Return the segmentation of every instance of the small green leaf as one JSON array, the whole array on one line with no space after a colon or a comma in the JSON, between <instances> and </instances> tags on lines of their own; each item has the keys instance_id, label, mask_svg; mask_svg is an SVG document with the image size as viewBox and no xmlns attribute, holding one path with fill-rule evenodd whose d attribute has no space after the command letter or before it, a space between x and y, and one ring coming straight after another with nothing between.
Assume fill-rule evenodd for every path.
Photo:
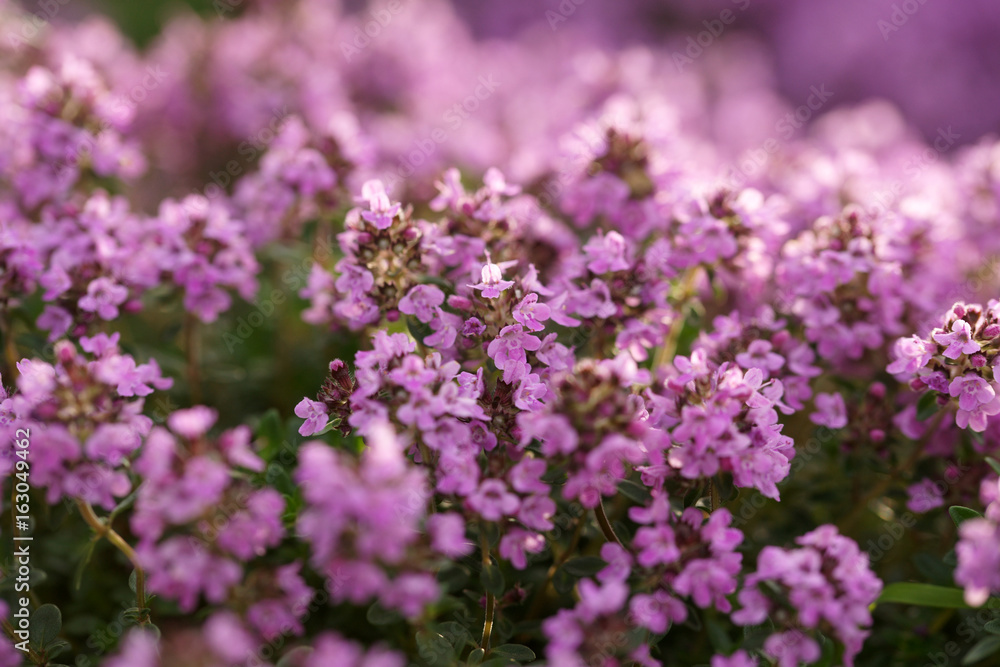
<instances>
[{"instance_id":1,"label":"small green leaf","mask_svg":"<svg viewBox=\"0 0 1000 667\"><path fill-rule=\"evenodd\" d=\"M552 583L554 588L559 594L564 595L568 594L572 590L577 580L568 572L564 568L560 567L554 574Z\"/></svg>"},{"instance_id":2,"label":"small green leaf","mask_svg":"<svg viewBox=\"0 0 1000 667\"><path fill-rule=\"evenodd\" d=\"M128 585L130 589L133 593L136 593L137 585L137 574L135 570L132 570L129 578Z\"/></svg>"},{"instance_id":3,"label":"small green leaf","mask_svg":"<svg viewBox=\"0 0 1000 667\"><path fill-rule=\"evenodd\" d=\"M83 556L77 565L74 578L74 590L79 590L82 583L83 575L95 549L97 542L100 541L100 537L95 535L88 543L84 550Z\"/></svg>"},{"instance_id":4,"label":"small green leaf","mask_svg":"<svg viewBox=\"0 0 1000 667\"><path fill-rule=\"evenodd\" d=\"M478 667L482 663L485 653L484 649L478 648L471 652L467 660L466 664L471 667Z\"/></svg>"},{"instance_id":5,"label":"small green leaf","mask_svg":"<svg viewBox=\"0 0 1000 667\"><path fill-rule=\"evenodd\" d=\"M939 411L940 406L937 402L938 393L934 391L930 391L921 396L917 405L917 420L924 421Z\"/></svg>"},{"instance_id":6,"label":"small green leaf","mask_svg":"<svg viewBox=\"0 0 1000 667\"><path fill-rule=\"evenodd\" d=\"M986 457L985 460L996 473L1000 476L1000 462L995 459L991 457Z\"/></svg>"},{"instance_id":7,"label":"small green leaf","mask_svg":"<svg viewBox=\"0 0 1000 667\"><path fill-rule=\"evenodd\" d=\"M949 513L956 526L960 526L961 523L969 519L978 518L982 518L982 514L972 509L960 506L953 506L949 508Z\"/></svg>"},{"instance_id":8,"label":"small green leaf","mask_svg":"<svg viewBox=\"0 0 1000 667\"><path fill-rule=\"evenodd\" d=\"M636 503L645 504L651 499L651 494L647 487L630 480L623 480L617 484L620 493Z\"/></svg>"},{"instance_id":9,"label":"small green leaf","mask_svg":"<svg viewBox=\"0 0 1000 667\"><path fill-rule=\"evenodd\" d=\"M421 659L426 663L430 665L450 665L454 656L455 649L445 636L437 632L426 630L419 630L416 634L416 641Z\"/></svg>"},{"instance_id":10,"label":"small green leaf","mask_svg":"<svg viewBox=\"0 0 1000 667\"><path fill-rule=\"evenodd\" d=\"M962 661L962 665L970 665L975 663L1000 651L1000 636L991 636L983 639L976 644L964 657Z\"/></svg>"},{"instance_id":11,"label":"small green leaf","mask_svg":"<svg viewBox=\"0 0 1000 667\"><path fill-rule=\"evenodd\" d=\"M594 576L608 565L603 559L592 556L584 556L569 559L564 563L562 567L568 573L576 577L587 577Z\"/></svg>"},{"instance_id":12,"label":"small green leaf","mask_svg":"<svg viewBox=\"0 0 1000 667\"><path fill-rule=\"evenodd\" d=\"M400 620L400 616L396 611L387 609L378 602L374 602L368 609L366 613L366 618L370 624L379 626L388 625Z\"/></svg>"},{"instance_id":13,"label":"small green leaf","mask_svg":"<svg viewBox=\"0 0 1000 667\"><path fill-rule=\"evenodd\" d=\"M471 633L466 627L457 622L451 621L435 624L434 629L448 640L451 644L457 648L463 648L467 645L476 645Z\"/></svg>"},{"instance_id":14,"label":"small green leaf","mask_svg":"<svg viewBox=\"0 0 1000 667\"><path fill-rule=\"evenodd\" d=\"M310 647L299 646L293 649L287 653L276 663L276 667L292 667L301 664L304 657L310 655L314 650Z\"/></svg>"},{"instance_id":15,"label":"small green leaf","mask_svg":"<svg viewBox=\"0 0 1000 667\"><path fill-rule=\"evenodd\" d=\"M518 644L505 644L494 648L491 652L491 656L500 656L523 662L529 662L535 659L535 654L529 647Z\"/></svg>"},{"instance_id":16,"label":"small green leaf","mask_svg":"<svg viewBox=\"0 0 1000 667\"><path fill-rule=\"evenodd\" d=\"M480 577L480 581L484 589L492 594L496 597L500 597L503 593L505 588L505 583L503 575L498 565L492 564L484 565Z\"/></svg>"},{"instance_id":17,"label":"small green leaf","mask_svg":"<svg viewBox=\"0 0 1000 667\"><path fill-rule=\"evenodd\" d=\"M985 632L996 635L1000 635L1000 619L995 619L986 623L983 628Z\"/></svg>"},{"instance_id":18,"label":"small green leaf","mask_svg":"<svg viewBox=\"0 0 1000 667\"><path fill-rule=\"evenodd\" d=\"M30 618L30 638L33 645L40 648L45 646L57 638L61 629L62 623L61 611L54 604L45 604L36 609Z\"/></svg>"},{"instance_id":19,"label":"small green leaf","mask_svg":"<svg viewBox=\"0 0 1000 667\"><path fill-rule=\"evenodd\" d=\"M875 604L896 603L941 608L971 608L965 603L963 589L946 587L917 583L897 582L886 586Z\"/></svg>"}]
</instances>

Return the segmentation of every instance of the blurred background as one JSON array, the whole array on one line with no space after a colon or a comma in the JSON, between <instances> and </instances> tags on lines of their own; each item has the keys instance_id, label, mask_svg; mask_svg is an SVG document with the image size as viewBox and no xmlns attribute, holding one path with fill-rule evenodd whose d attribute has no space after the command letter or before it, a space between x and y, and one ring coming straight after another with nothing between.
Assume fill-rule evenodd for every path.
<instances>
[{"instance_id":1,"label":"blurred background","mask_svg":"<svg viewBox=\"0 0 1000 667\"><path fill-rule=\"evenodd\" d=\"M829 0L814 2L787 0L625 0L613 3L599 0L451 0L475 38L510 38L529 31L550 31L551 11L563 18L572 17L575 30L588 31L595 42L618 46L634 43L670 44L682 55L703 30L718 29L720 19L732 18L715 40L750 40L762 44L773 61L779 90L793 100L812 85L824 84L837 92L839 105L880 96L894 103L930 138L950 124L966 144L1000 127L1000 4L994 0L964 0L958 3L941 0ZM149 45L170 18L185 11L208 17L237 12L252 0L150 0L94 0L89 3L74 1L65 8L66 18L100 12L112 17L139 46ZM348 11L360 13L383 3L360 0L331 1L331 5L341 4ZM27 0L20 3L30 11L38 3Z\"/></svg>"}]
</instances>

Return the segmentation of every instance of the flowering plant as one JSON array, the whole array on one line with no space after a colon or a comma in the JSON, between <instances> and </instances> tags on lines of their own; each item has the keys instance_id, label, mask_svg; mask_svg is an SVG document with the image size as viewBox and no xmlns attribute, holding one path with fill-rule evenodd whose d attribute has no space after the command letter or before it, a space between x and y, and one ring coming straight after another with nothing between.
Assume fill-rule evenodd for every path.
<instances>
[{"instance_id":1,"label":"flowering plant","mask_svg":"<svg viewBox=\"0 0 1000 667\"><path fill-rule=\"evenodd\" d=\"M37 26L31 15L0 0L0 12L15 38L0 44L0 466L3 490L0 665L368 667L540 664L562 667L943 664L957 655L971 663L1000 653L1000 281L1000 143L983 138L914 171L911 161L933 150L882 102L836 107L779 143L761 123L747 122L742 133L706 121L742 108L748 118L799 116L772 89L758 53L721 42L701 69L677 73L671 50L654 46L592 50L582 30L548 18L559 39L528 32L498 43L474 38L443 1L353 13L319 0L219 4L220 20L174 18L148 50L136 51L103 19Z\"/></svg>"}]
</instances>

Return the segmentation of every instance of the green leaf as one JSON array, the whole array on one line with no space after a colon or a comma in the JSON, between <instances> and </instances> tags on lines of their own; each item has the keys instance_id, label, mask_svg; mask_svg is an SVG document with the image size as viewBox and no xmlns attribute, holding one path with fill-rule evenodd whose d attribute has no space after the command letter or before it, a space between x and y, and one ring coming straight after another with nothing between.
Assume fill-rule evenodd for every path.
<instances>
[{"instance_id":1,"label":"green leaf","mask_svg":"<svg viewBox=\"0 0 1000 667\"><path fill-rule=\"evenodd\" d=\"M973 664L1000 651L1000 636L991 636L983 639L976 644L964 657L962 661L963 666Z\"/></svg>"},{"instance_id":2,"label":"green leaf","mask_svg":"<svg viewBox=\"0 0 1000 667\"><path fill-rule=\"evenodd\" d=\"M897 582L886 586L875 604L896 603L941 608L971 608L965 603L962 589L938 586L919 583Z\"/></svg>"},{"instance_id":3,"label":"green leaf","mask_svg":"<svg viewBox=\"0 0 1000 667\"><path fill-rule=\"evenodd\" d=\"M505 583L503 575L498 566L492 563L483 566L480 576L480 581L484 590L492 593L495 597L499 597L503 594L505 587Z\"/></svg>"},{"instance_id":4,"label":"green leaf","mask_svg":"<svg viewBox=\"0 0 1000 667\"><path fill-rule=\"evenodd\" d=\"M991 457L986 457L985 460L996 473L1000 476L1000 462L995 459Z\"/></svg>"},{"instance_id":5,"label":"green leaf","mask_svg":"<svg viewBox=\"0 0 1000 667\"><path fill-rule=\"evenodd\" d=\"M985 632L996 635L1000 635L1000 619L995 619L986 623L983 628Z\"/></svg>"},{"instance_id":6,"label":"green leaf","mask_svg":"<svg viewBox=\"0 0 1000 667\"><path fill-rule=\"evenodd\" d=\"M400 620L400 616L396 611L387 609L377 602L374 602L368 609L366 613L366 618L369 623L378 626L388 625Z\"/></svg>"},{"instance_id":7,"label":"green leaf","mask_svg":"<svg viewBox=\"0 0 1000 667\"><path fill-rule=\"evenodd\" d=\"M919 572L926 581L933 584L947 586L951 585L952 581L952 568L945 564L941 559L926 553L921 552L914 555L913 562Z\"/></svg>"},{"instance_id":8,"label":"green leaf","mask_svg":"<svg viewBox=\"0 0 1000 667\"><path fill-rule=\"evenodd\" d=\"M937 401L938 392L930 391L921 396L917 405L917 419L922 422L937 413L940 407Z\"/></svg>"},{"instance_id":9,"label":"green leaf","mask_svg":"<svg viewBox=\"0 0 1000 667\"><path fill-rule=\"evenodd\" d=\"M460 623L452 621L435 624L434 629L442 635L454 646L459 649L463 648L467 645L476 646L475 642L470 631Z\"/></svg>"},{"instance_id":10,"label":"green leaf","mask_svg":"<svg viewBox=\"0 0 1000 667\"><path fill-rule=\"evenodd\" d=\"M972 509L960 506L953 506L949 508L949 513L956 526L960 526L961 523L969 519L978 518L982 518L982 514Z\"/></svg>"},{"instance_id":11,"label":"green leaf","mask_svg":"<svg viewBox=\"0 0 1000 667\"><path fill-rule=\"evenodd\" d=\"M636 503L645 504L651 499L651 494L647 487L630 480L623 480L617 484L620 493Z\"/></svg>"},{"instance_id":12,"label":"green leaf","mask_svg":"<svg viewBox=\"0 0 1000 667\"><path fill-rule=\"evenodd\" d=\"M310 655L314 650L310 647L299 646L293 649L287 653L276 663L276 667L292 667L301 664L304 657Z\"/></svg>"},{"instance_id":13,"label":"green leaf","mask_svg":"<svg viewBox=\"0 0 1000 667\"><path fill-rule=\"evenodd\" d=\"M518 644L504 644L491 650L491 656L500 656L523 662L529 662L535 659L535 654L529 647Z\"/></svg>"},{"instance_id":14,"label":"green leaf","mask_svg":"<svg viewBox=\"0 0 1000 667\"><path fill-rule=\"evenodd\" d=\"M589 577L595 575L608 565L603 559L592 556L584 556L569 559L563 564L562 568L570 574L576 577Z\"/></svg>"},{"instance_id":15,"label":"green leaf","mask_svg":"<svg viewBox=\"0 0 1000 667\"><path fill-rule=\"evenodd\" d=\"M280 450L283 439L283 429L281 420L277 409L271 407L263 416L260 420L258 427L258 437L263 439L265 444L262 452L264 455L265 459L269 460Z\"/></svg>"},{"instance_id":16,"label":"green leaf","mask_svg":"<svg viewBox=\"0 0 1000 667\"><path fill-rule=\"evenodd\" d=\"M137 574L134 568L131 572L128 583L130 590L134 593L136 593L137 583Z\"/></svg>"},{"instance_id":17,"label":"green leaf","mask_svg":"<svg viewBox=\"0 0 1000 667\"><path fill-rule=\"evenodd\" d=\"M419 630L416 634L416 641L421 659L426 663L430 665L450 665L455 653L455 649L445 636L439 633L427 630Z\"/></svg>"},{"instance_id":18,"label":"green leaf","mask_svg":"<svg viewBox=\"0 0 1000 667\"><path fill-rule=\"evenodd\" d=\"M471 652L467 660L466 664L472 667L478 667L482 663L485 653L484 649L478 648Z\"/></svg>"},{"instance_id":19,"label":"green leaf","mask_svg":"<svg viewBox=\"0 0 1000 667\"><path fill-rule=\"evenodd\" d=\"M564 595L568 594L572 590L577 580L568 572L564 568L560 567L554 574L552 583L554 588L559 594Z\"/></svg>"},{"instance_id":20,"label":"green leaf","mask_svg":"<svg viewBox=\"0 0 1000 667\"><path fill-rule=\"evenodd\" d=\"M61 629L62 623L61 611L54 604L45 604L36 609L30 618L30 638L33 645L40 648L45 646L57 638Z\"/></svg>"},{"instance_id":21,"label":"green leaf","mask_svg":"<svg viewBox=\"0 0 1000 667\"><path fill-rule=\"evenodd\" d=\"M79 591L82 581L82 577L91 558L97 543L101 539L96 534L88 543L84 550L83 556L77 565L74 578L74 590Z\"/></svg>"}]
</instances>

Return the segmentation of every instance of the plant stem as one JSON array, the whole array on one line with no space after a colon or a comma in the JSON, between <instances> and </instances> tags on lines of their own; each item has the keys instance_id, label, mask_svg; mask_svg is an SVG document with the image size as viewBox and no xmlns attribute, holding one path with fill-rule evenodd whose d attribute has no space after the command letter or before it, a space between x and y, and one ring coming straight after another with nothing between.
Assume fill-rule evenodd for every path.
<instances>
[{"instance_id":1,"label":"plant stem","mask_svg":"<svg viewBox=\"0 0 1000 667\"><path fill-rule=\"evenodd\" d=\"M145 576L137 555L134 550L109 524L98 517L89 503L80 499L76 499L76 503L83 518L98 536L107 538L111 543L129 559L136 573L136 594L137 606L140 610L138 620L140 627L149 623L148 613L142 610L146 609L145 582Z\"/></svg>"},{"instance_id":2,"label":"plant stem","mask_svg":"<svg viewBox=\"0 0 1000 667\"><path fill-rule=\"evenodd\" d=\"M10 381L17 375L17 364L19 357L14 339L9 325L3 317L0 317L0 336L3 340L4 357L7 367L7 372L6 376Z\"/></svg>"},{"instance_id":3,"label":"plant stem","mask_svg":"<svg viewBox=\"0 0 1000 667\"><path fill-rule=\"evenodd\" d=\"M603 499L600 499L598 504L594 509L595 514L602 531L609 542L615 542L620 546L624 546L614 531L605 512L603 504Z\"/></svg>"},{"instance_id":4,"label":"plant stem","mask_svg":"<svg viewBox=\"0 0 1000 667\"><path fill-rule=\"evenodd\" d=\"M200 352L199 323L195 316L190 312L185 315L183 331L187 369L187 376L191 398L194 404L200 404L202 399L200 367Z\"/></svg>"},{"instance_id":5,"label":"plant stem","mask_svg":"<svg viewBox=\"0 0 1000 667\"><path fill-rule=\"evenodd\" d=\"M679 337L686 320L683 310L687 302L693 295L694 286L698 273L698 267L692 267L686 271L681 280L681 293L678 300L677 311L677 316L672 322L666 339L661 347L655 353L653 364L653 371L673 359L679 341Z\"/></svg>"},{"instance_id":6,"label":"plant stem","mask_svg":"<svg viewBox=\"0 0 1000 667\"><path fill-rule=\"evenodd\" d=\"M489 650L495 610L495 598L491 591L486 591L486 607L483 631L480 645L485 651ZM482 561L484 567L490 566L491 562L488 543L484 528L484 524L480 523L480 542Z\"/></svg>"}]
</instances>

